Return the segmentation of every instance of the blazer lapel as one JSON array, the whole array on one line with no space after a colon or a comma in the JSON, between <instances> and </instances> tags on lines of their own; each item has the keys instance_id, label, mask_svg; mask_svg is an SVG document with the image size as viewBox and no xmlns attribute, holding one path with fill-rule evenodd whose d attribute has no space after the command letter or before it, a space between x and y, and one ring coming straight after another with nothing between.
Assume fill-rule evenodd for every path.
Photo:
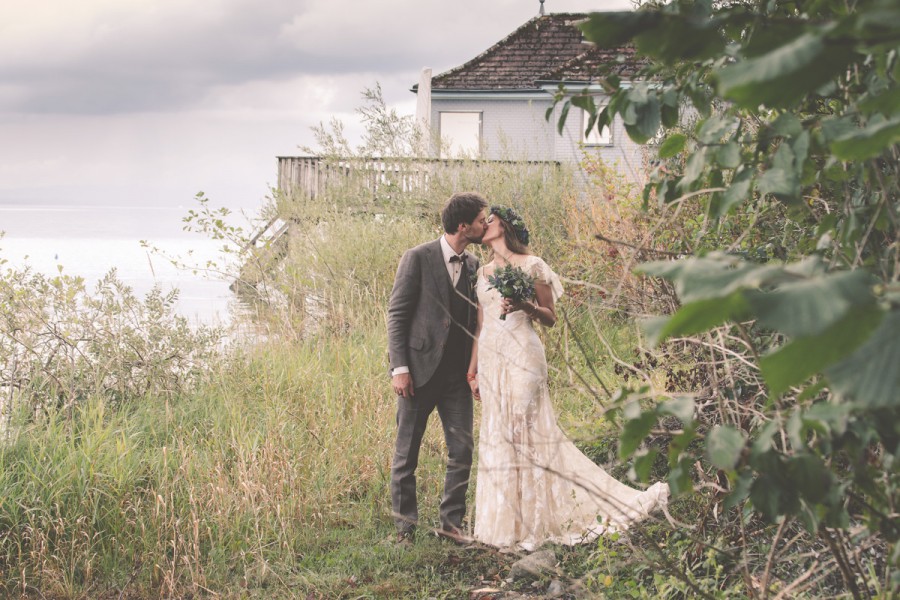
<instances>
[{"instance_id":1,"label":"blazer lapel","mask_svg":"<svg viewBox=\"0 0 900 600\"><path fill-rule=\"evenodd\" d=\"M450 294L450 290L452 283L447 268L444 263L443 255L439 239L431 245L429 255L429 260L431 264L431 270L436 289L438 290L438 300L445 306L449 306Z\"/></svg>"}]
</instances>

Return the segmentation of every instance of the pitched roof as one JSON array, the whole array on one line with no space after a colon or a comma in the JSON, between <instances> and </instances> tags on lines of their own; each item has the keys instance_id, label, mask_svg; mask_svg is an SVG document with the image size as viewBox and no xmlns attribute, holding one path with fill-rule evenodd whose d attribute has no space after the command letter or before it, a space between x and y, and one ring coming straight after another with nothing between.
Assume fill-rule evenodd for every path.
<instances>
[{"instance_id":1,"label":"pitched roof","mask_svg":"<svg viewBox=\"0 0 900 600\"><path fill-rule=\"evenodd\" d=\"M585 13L559 13L535 17L483 53L462 65L432 78L432 91L516 91L540 89L538 82L573 81L589 81L607 68L620 75L631 75L636 71L632 49L612 50L599 48L585 41L577 24L589 16ZM626 60L619 59L620 55L626 56Z\"/></svg>"}]
</instances>

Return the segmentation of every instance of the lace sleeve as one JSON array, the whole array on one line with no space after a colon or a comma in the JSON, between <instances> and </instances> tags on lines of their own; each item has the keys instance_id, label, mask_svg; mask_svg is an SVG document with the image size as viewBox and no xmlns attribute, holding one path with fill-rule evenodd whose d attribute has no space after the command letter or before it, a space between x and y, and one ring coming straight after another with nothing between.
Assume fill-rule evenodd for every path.
<instances>
[{"instance_id":1,"label":"lace sleeve","mask_svg":"<svg viewBox=\"0 0 900 600\"><path fill-rule=\"evenodd\" d=\"M558 301L565 291L558 275L539 257L531 257L530 273L536 282L545 284L551 287L554 302Z\"/></svg>"}]
</instances>

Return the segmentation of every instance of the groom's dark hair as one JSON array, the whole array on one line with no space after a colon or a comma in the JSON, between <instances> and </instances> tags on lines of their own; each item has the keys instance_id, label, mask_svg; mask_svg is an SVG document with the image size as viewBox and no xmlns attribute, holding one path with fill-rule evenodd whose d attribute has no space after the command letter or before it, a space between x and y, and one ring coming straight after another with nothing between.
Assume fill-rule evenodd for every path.
<instances>
[{"instance_id":1,"label":"groom's dark hair","mask_svg":"<svg viewBox=\"0 0 900 600\"><path fill-rule=\"evenodd\" d=\"M448 200L442 212L442 222L445 232L452 234L456 233L459 225L463 223L470 224L474 221L487 206L487 202L480 194L473 192L463 192L454 194Z\"/></svg>"}]
</instances>

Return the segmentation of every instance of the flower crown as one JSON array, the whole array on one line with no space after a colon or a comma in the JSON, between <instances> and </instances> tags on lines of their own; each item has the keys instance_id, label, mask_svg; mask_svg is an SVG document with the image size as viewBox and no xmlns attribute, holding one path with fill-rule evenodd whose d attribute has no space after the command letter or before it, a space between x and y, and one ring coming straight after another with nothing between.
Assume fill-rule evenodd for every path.
<instances>
[{"instance_id":1,"label":"flower crown","mask_svg":"<svg viewBox=\"0 0 900 600\"><path fill-rule=\"evenodd\" d=\"M529 232L522 217L512 208L498 205L495 205L490 207L490 214L494 214L498 216L504 221L513 227L516 237L522 244L527 246L529 242Z\"/></svg>"}]
</instances>

